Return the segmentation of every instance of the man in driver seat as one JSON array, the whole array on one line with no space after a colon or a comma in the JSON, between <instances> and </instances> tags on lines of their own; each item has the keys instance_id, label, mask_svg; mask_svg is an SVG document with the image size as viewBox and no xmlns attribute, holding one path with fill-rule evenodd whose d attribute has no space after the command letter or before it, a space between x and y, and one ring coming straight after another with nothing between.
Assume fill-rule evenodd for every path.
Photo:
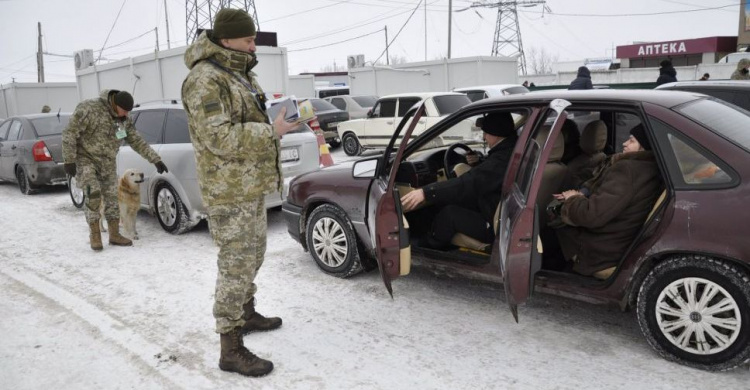
<instances>
[{"instance_id":1,"label":"man in driver seat","mask_svg":"<svg viewBox=\"0 0 750 390\"><path fill-rule=\"evenodd\" d=\"M439 249L446 249L450 247L451 240L456 233L461 233L485 243L490 243L494 240L493 217L500 200L503 181L517 138L513 116L507 112L495 112L485 116L481 126L484 138L489 148L488 156L483 161L461 176L445 181L433 183L408 193L401 198L404 211L409 212L425 202L441 207L433 222L428 238L423 246Z\"/></svg>"}]
</instances>

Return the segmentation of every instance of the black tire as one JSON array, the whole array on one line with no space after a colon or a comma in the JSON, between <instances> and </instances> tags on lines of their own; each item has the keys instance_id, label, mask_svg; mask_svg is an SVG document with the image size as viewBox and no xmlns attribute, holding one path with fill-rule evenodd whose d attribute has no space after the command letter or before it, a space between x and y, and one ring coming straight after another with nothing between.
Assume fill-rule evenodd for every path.
<instances>
[{"instance_id":1,"label":"black tire","mask_svg":"<svg viewBox=\"0 0 750 390\"><path fill-rule=\"evenodd\" d=\"M356 233L350 221L343 210L331 204L324 204L315 208L309 216L306 228L306 240L308 248L315 262L323 272L341 278L346 278L364 271L360 257ZM328 231L328 237L323 236L319 233ZM343 244L336 245L337 242Z\"/></svg>"},{"instance_id":2,"label":"black tire","mask_svg":"<svg viewBox=\"0 0 750 390\"><path fill-rule=\"evenodd\" d=\"M639 292L637 306L638 320L642 331L651 346L665 359L689 366L711 371L729 370L750 360L750 277L744 270L729 262L699 255L681 255L669 259L657 265L644 279ZM683 334L689 335L684 343L677 344ZM707 290L713 294L708 297L703 295ZM721 325L711 324L715 321L722 321ZM720 305L722 310L711 311ZM688 296L696 298L692 302Z\"/></svg>"},{"instance_id":3,"label":"black tire","mask_svg":"<svg viewBox=\"0 0 750 390\"><path fill-rule=\"evenodd\" d=\"M23 195L31 195L37 192L35 188L31 184L24 170L21 166L17 166L15 171L17 181L19 185L19 189Z\"/></svg>"},{"instance_id":4,"label":"black tire","mask_svg":"<svg viewBox=\"0 0 750 390\"><path fill-rule=\"evenodd\" d=\"M85 203L85 193L83 189L79 188L76 181L75 176L68 176L67 185L68 185L69 193L71 200L73 204L76 208L81 209Z\"/></svg>"},{"instance_id":5,"label":"black tire","mask_svg":"<svg viewBox=\"0 0 750 390\"><path fill-rule=\"evenodd\" d=\"M344 152L349 156L356 156L361 154L362 148L356 136L352 133L348 133L343 136L342 141Z\"/></svg>"},{"instance_id":6,"label":"black tire","mask_svg":"<svg viewBox=\"0 0 750 390\"><path fill-rule=\"evenodd\" d=\"M341 141L331 141L330 140L329 145L332 148L330 149L335 149L341 146Z\"/></svg>"},{"instance_id":7,"label":"black tire","mask_svg":"<svg viewBox=\"0 0 750 390\"><path fill-rule=\"evenodd\" d=\"M163 182L157 185L154 195L154 206L157 218L163 229L168 232L175 235L184 233L192 228L186 211L180 197L171 185L165 182Z\"/></svg>"}]
</instances>

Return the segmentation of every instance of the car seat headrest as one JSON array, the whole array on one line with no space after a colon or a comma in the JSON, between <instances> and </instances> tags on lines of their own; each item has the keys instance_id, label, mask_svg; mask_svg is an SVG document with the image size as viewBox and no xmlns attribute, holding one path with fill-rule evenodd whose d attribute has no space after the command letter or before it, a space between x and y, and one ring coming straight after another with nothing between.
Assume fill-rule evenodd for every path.
<instances>
[{"instance_id":1,"label":"car seat headrest","mask_svg":"<svg viewBox=\"0 0 750 390\"><path fill-rule=\"evenodd\" d=\"M606 145L607 135L607 128L605 124L602 120L595 120L586 125L580 137L580 146L582 151L587 154L592 155L603 151Z\"/></svg>"}]
</instances>

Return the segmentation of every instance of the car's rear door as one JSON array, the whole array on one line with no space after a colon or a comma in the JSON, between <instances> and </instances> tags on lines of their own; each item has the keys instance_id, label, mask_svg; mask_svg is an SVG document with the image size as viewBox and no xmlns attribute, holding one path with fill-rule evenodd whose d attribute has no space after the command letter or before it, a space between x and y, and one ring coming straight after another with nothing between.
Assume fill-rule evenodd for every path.
<instances>
[{"instance_id":1,"label":"car's rear door","mask_svg":"<svg viewBox=\"0 0 750 390\"><path fill-rule=\"evenodd\" d=\"M507 300L514 318L518 320L517 306L525 302L532 293L535 273L541 268L541 242L539 236L539 212L544 211L536 209L536 197L540 186L545 163L548 159L567 114L564 110L570 103L559 98L550 103L548 109L537 108L527 122L517 143L503 186L503 197L500 204L500 217L498 231L493 247L492 258L500 264ZM551 120L554 120L546 138L539 135L546 133Z\"/></svg>"},{"instance_id":2,"label":"car's rear door","mask_svg":"<svg viewBox=\"0 0 750 390\"><path fill-rule=\"evenodd\" d=\"M158 154L161 154L160 148L163 143L163 129L166 117L167 109L151 109L149 110L140 110L135 120L135 126L138 133ZM125 144L120 149L117 160L117 172L118 176L122 175L126 169L136 169L144 173L144 183L149 183L157 175L155 166L150 163L136 152L128 145ZM149 204L148 200L150 195L146 184L141 184L141 203L145 205ZM169 169L175 169L174 165L170 165L168 161L165 163Z\"/></svg>"},{"instance_id":3,"label":"car's rear door","mask_svg":"<svg viewBox=\"0 0 750 390\"><path fill-rule=\"evenodd\" d=\"M19 119L14 119L11 123L7 136L2 142L2 146L0 148L0 170L0 177L7 180L14 180L15 176L15 172L14 171L18 154L18 140L22 132L22 125Z\"/></svg>"},{"instance_id":4,"label":"car's rear door","mask_svg":"<svg viewBox=\"0 0 750 390\"><path fill-rule=\"evenodd\" d=\"M0 124L0 179L5 179L4 174L4 170L3 166L4 160L2 157L5 151L7 141L7 137L8 133L12 120L8 119Z\"/></svg>"},{"instance_id":5,"label":"car's rear door","mask_svg":"<svg viewBox=\"0 0 750 390\"><path fill-rule=\"evenodd\" d=\"M392 295L391 281L397 277L406 275L410 272L411 260L408 225L402 211L400 199L401 195L395 185L395 179L408 139L414 131L415 126L424 113L424 103L418 109L412 110L403 118L385 151L378 166L375 178L371 185L368 197L368 217L367 221L381 275L388 292ZM404 135L403 139L407 142L402 142L400 148L395 145L400 132ZM392 165L388 165L390 158L395 153Z\"/></svg>"}]
</instances>

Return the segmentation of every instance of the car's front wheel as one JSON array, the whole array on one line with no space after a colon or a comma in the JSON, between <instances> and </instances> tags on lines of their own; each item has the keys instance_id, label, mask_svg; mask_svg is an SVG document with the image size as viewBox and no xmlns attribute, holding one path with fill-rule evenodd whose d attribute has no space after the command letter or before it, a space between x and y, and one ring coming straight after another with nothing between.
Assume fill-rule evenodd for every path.
<instances>
[{"instance_id":1,"label":"car's front wheel","mask_svg":"<svg viewBox=\"0 0 750 390\"><path fill-rule=\"evenodd\" d=\"M355 156L359 155L362 151L361 146L356 136L352 133L347 133L342 137L343 148L345 152L348 156Z\"/></svg>"},{"instance_id":2,"label":"car's front wheel","mask_svg":"<svg viewBox=\"0 0 750 390\"><path fill-rule=\"evenodd\" d=\"M85 202L85 194L83 190L78 185L75 176L69 176L67 181L70 197L73 204L76 208L82 208Z\"/></svg>"},{"instance_id":3,"label":"car's front wheel","mask_svg":"<svg viewBox=\"0 0 750 390\"><path fill-rule=\"evenodd\" d=\"M306 242L312 256L318 266L325 272L334 276L344 278L357 274L364 270L358 248L356 234L351 223L343 210L331 204L325 204L317 207L312 211L308 219L306 229Z\"/></svg>"},{"instance_id":4,"label":"car's front wheel","mask_svg":"<svg viewBox=\"0 0 750 390\"><path fill-rule=\"evenodd\" d=\"M24 170L21 166L16 166L16 178L19 185L19 188L22 194L26 195L30 195L35 193L35 188L31 184Z\"/></svg>"},{"instance_id":5,"label":"car's front wheel","mask_svg":"<svg viewBox=\"0 0 750 390\"><path fill-rule=\"evenodd\" d=\"M191 228L184 204L178 194L170 184L164 182L157 185L155 196L155 204L157 219L164 230L172 234L181 234L187 231Z\"/></svg>"},{"instance_id":6,"label":"car's front wheel","mask_svg":"<svg viewBox=\"0 0 750 390\"><path fill-rule=\"evenodd\" d=\"M664 358L694 367L714 371L730 369L750 360L750 278L746 271L729 262L698 255L682 255L667 260L657 265L644 280L638 296L637 313L641 329L648 341Z\"/></svg>"}]
</instances>

